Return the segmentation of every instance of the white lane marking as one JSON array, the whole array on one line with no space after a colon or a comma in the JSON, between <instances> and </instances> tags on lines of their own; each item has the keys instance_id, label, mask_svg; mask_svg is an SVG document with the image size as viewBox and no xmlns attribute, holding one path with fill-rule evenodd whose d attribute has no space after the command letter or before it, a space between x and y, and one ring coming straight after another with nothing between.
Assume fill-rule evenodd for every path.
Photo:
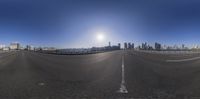
<instances>
[{"instance_id":1,"label":"white lane marking","mask_svg":"<svg viewBox=\"0 0 200 99\"><path fill-rule=\"evenodd\" d=\"M125 76L124 63L124 56L122 56L122 78L120 86L120 89L117 91L120 93L128 93L128 91L125 85Z\"/></svg>"},{"instance_id":2,"label":"white lane marking","mask_svg":"<svg viewBox=\"0 0 200 99\"><path fill-rule=\"evenodd\" d=\"M200 59L200 57L195 57L193 58L184 59L176 60L166 60L166 62L179 62L190 61Z\"/></svg>"}]
</instances>

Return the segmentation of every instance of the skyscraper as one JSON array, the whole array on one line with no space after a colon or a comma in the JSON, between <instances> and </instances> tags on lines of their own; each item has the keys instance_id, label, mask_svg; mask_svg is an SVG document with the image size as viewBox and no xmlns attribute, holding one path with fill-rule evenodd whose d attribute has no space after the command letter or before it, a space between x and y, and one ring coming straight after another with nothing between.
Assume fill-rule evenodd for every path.
<instances>
[{"instance_id":1,"label":"skyscraper","mask_svg":"<svg viewBox=\"0 0 200 99\"><path fill-rule=\"evenodd\" d=\"M119 42L118 45L119 49L121 49L121 44Z\"/></svg>"},{"instance_id":2,"label":"skyscraper","mask_svg":"<svg viewBox=\"0 0 200 99\"><path fill-rule=\"evenodd\" d=\"M134 49L134 43L132 43L131 48Z\"/></svg>"},{"instance_id":3,"label":"skyscraper","mask_svg":"<svg viewBox=\"0 0 200 99\"><path fill-rule=\"evenodd\" d=\"M148 48L146 47L148 47L146 42L144 43L142 43L142 48L143 50L147 50Z\"/></svg>"},{"instance_id":4,"label":"skyscraper","mask_svg":"<svg viewBox=\"0 0 200 99\"><path fill-rule=\"evenodd\" d=\"M185 49L185 45L183 43L182 45L182 49Z\"/></svg>"},{"instance_id":5,"label":"skyscraper","mask_svg":"<svg viewBox=\"0 0 200 99\"><path fill-rule=\"evenodd\" d=\"M125 41L124 45L124 49L127 49L127 43Z\"/></svg>"},{"instance_id":6,"label":"skyscraper","mask_svg":"<svg viewBox=\"0 0 200 99\"><path fill-rule=\"evenodd\" d=\"M160 51L161 49L161 44L160 44L156 42L155 45L155 50Z\"/></svg>"},{"instance_id":7,"label":"skyscraper","mask_svg":"<svg viewBox=\"0 0 200 99\"><path fill-rule=\"evenodd\" d=\"M128 49L131 49L132 48L131 43L128 43Z\"/></svg>"}]
</instances>

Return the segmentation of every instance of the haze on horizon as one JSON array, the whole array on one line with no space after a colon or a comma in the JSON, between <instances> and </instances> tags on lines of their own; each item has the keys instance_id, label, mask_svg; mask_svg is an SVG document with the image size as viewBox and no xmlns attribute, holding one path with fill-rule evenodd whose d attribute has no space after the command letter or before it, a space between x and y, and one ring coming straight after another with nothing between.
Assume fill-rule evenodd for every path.
<instances>
[{"instance_id":1,"label":"haze on horizon","mask_svg":"<svg viewBox=\"0 0 200 99\"><path fill-rule=\"evenodd\" d=\"M200 5L199 7L200 1L196 0L164 0L166 1L156 0L152 1L146 0L80 0L40 0L36 1L22 0L14 1L16 0L0 0L0 44L8 44L15 41L19 42L23 44L31 44L37 46L53 46L61 48L72 47L83 47L100 46L107 45L110 40L113 44L122 43L126 41L131 42L138 44L142 42L146 42L150 43L159 42L163 44L186 44L186 46L194 44L200 44L199 40L200 34ZM99 32L103 32L105 36L105 40L101 42L97 41L96 37Z\"/></svg>"}]
</instances>

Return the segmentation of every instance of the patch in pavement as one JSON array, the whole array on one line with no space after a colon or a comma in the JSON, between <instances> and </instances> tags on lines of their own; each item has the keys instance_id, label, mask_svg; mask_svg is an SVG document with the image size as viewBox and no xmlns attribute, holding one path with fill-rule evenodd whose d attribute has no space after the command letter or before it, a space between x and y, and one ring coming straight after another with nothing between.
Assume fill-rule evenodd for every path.
<instances>
[{"instance_id":1,"label":"patch in pavement","mask_svg":"<svg viewBox=\"0 0 200 99\"><path fill-rule=\"evenodd\" d=\"M44 86L46 84L42 82L41 82L37 84L40 86Z\"/></svg>"}]
</instances>

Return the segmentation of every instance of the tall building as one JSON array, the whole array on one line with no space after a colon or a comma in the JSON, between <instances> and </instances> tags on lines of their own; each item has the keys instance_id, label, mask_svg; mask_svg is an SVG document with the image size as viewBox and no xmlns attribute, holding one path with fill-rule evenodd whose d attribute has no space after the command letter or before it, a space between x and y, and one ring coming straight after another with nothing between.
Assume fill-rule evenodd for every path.
<instances>
[{"instance_id":1,"label":"tall building","mask_svg":"<svg viewBox=\"0 0 200 99\"><path fill-rule=\"evenodd\" d=\"M121 49L121 44L119 42L118 45L119 49Z\"/></svg>"},{"instance_id":2,"label":"tall building","mask_svg":"<svg viewBox=\"0 0 200 99\"><path fill-rule=\"evenodd\" d=\"M128 49L131 49L132 48L131 43L128 43Z\"/></svg>"},{"instance_id":3,"label":"tall building","mask_svg":"<svg viewBox=\"0 0 200 99\"><path fill-rule=\"evenodd\" d=\"M131 48L134 49L134 43L132 43Z\"/></svg>"},{"instance_id":4,"label":"tall building","mask_svg":"<svg viewBox=\"0 0 200 99\"><path fill-rule=\"evenodd\" d=\"M185 45L183 44L182 43L182 48L180 49L185 49Z\"/></svg>"},{"instance_id":5,"label":"tall building","mask_svg":"<svg viewBox=\"0 0 200 99\"><path fill-rule=\"evenodd\" d=\"M28 51L33 50L34 50L34 47L30 45L27 45L26 48L26 50L30 50Z\"/></svg>"},{"instance_id":6,"label":"tall building","mask_svg":"<svg viewBox=\"0 0 200 99\"><path fill-rule=\"evenodd\" d=\"M18 43L11 43L10 45L10 49L13 50L19 50L20 48L20 44Z\"/></svg>"},{"instance_id":7,"label":"tall building","mask_svg":"<svg viewBox=\"0 0 200 99\"><path fill-rule=\"evenodd\" d=\"M124 49L127 49L128 45L127 47L127 43L124 43Z\"/></svg>"},{"instance_id":8,"label":"tall building","mask_svg":"<svg viewBox=\"0 0 200 99\"><path fill-rule=\"evenodd\" d=\"M111 47L111 42L109 42L109 47Z\"/></svg>"},{"instance_id":9,"label":"tall building","mask_svg":"<svg viewBox=\"0 0 200 99\"><path fill-rule=\"evenodd\" d=\"M156 42L155 45L155 50L160 51L161 49L161 44L160 44Z\"/></svg>"},{"instance_id":10,"label":"tall building","mask_svg":"<svg viewBox=\"0 0 200 99\"><path fill-rule=\"evenodd\" d=\"M147 50L148 48L146 41L145 43L142 43L142 48L143 50Z\"/></svg>"}]
</instances>

